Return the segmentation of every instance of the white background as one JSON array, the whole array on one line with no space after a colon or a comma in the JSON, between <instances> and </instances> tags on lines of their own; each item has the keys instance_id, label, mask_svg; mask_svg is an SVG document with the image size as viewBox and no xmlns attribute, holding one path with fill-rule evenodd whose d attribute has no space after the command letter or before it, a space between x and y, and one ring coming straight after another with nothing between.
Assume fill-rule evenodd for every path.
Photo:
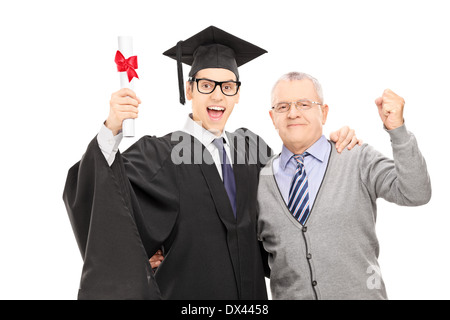
<instances>
[{"instance_id":1,"label":"white background","mask_svg":"<svg viewBox=\"0 0 450 320\"><path fill-rule=\"evenodd\" d=\"M374 101L385 88L390 88L406 99L405 116L408 129L414 133L426 158L433 187L433 196L430 204L415 208L403 208L378 199L377 231L381 247L380 258L381 270L391 299L450 299L448 269L450 260L448 247L450 238L447 182L449 178L447 145L449 109L448 100L450 65L448 1L401 1L397 0L357 1L130 1L2 1L0 7L0 75L1 137L0 180L1 186L0 217L0 299L76 299L82 262L62 199L67 170L78 161L108 115L110 94L119 89L119 78L113 62L119 35L131 35L134 39L134 52L138 55L140 79L135 88L143 102L136 125L136 138L146 134L159 136L180 128L191 107L179 105L175 61L162 55L165 50L209 26L214 25L266 49L269 53L240 68L242 85L241 98L226 128L231 132L239 127L246 127L259 134L278 152L282 145L268 115L271 86L281 74L294 70L310 73L322 82L326 102L331 107L325 135L345 125L355 128L358 136L387 155L391 155L389 136L383 131ZM124 140L120 149L125 149L137 139ZM185 77L190 69L184 68Z\"/></svg>"}]
</instances>

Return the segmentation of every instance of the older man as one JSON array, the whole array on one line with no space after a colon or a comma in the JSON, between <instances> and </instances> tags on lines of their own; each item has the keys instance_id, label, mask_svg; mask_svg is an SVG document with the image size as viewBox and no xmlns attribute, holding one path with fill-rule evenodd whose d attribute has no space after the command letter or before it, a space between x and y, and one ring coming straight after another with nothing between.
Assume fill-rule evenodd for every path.
<instances>
[{"instance_id":1,"label":"older man","mask_svg":"<svg viewBox=\"0 0 450 320\"><path fill-rule=\"evenodd\" d=\"M293 72L283 76L275 85L272 94L272 108L270 116L283 142L282 152L272 158L261 172L258 193L259 214L258 219L258 235L269 255L269 265L271 269L271 291L274 299L386 299L387 295L377 261L379 249L375 228L376 214L376 199L380 198L405 206L416 206L426 204L431 196L431 186L425 162L419 150L414 136L406 130L403 119L404 100L390 90L385 90L382 96L375 101L382 121L391 140L394 160L390 160L366 144L357 147L350 152L337 153L332 143L321 134L330 107L324 103L321 86L316 79L306 74Z\"/></svg>"}]
</instances>

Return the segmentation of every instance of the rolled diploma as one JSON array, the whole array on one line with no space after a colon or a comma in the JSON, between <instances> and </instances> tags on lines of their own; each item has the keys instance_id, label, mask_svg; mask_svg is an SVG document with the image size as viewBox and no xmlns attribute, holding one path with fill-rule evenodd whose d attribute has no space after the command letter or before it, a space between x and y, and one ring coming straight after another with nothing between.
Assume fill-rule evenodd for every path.
<instances>
[{"instance_id":1,"label":"rolled diploma","mask_svg":"<svg viewBox=\"0 0 450 320\"><path fill-rule=\"evenodd\" d=\"M118 49L126 59L133 55L133 42L132 37L128 36L118 36ZM126 119L123 122L122 127L123 137L134 137L135 134L134 119ZM133 90L133 83L135 78L132 79L131 82L128 81L127 72L119 72L120 78L120 84L121 88L129 88Z\"/></svg>"}]
</instances>

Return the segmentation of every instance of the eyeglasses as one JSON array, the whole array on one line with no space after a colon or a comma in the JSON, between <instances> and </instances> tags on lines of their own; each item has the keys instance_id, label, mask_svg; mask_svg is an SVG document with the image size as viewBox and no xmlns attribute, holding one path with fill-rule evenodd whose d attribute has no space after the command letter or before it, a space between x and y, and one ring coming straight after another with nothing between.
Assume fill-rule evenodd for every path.
<instances>
[{"instance_id":1,"label":"eyeglasses","mask_svg":"<svg viewBox=\"0 0 450 320\"><path fill-rule=\"evenodd\" d=\"M294 104L298 111L299 110L308 110L312 108L313 104L319 105L323 105L321 103L304 99L302 99L295 102L282 102L278 103L272 107L273 110L278 113L284 113L289 111L291 107L292 104Z\"/></svg>"},{"instance_id":2,"label":"eyeglasses","mask_svg":"<svg viewBox=\"0 0 450 320\"><path fill-rule=\"evenodd\" d=\"M213 92L218 85L221 89L222 93L227 96L233 96L237 94L240 86L242 82L236 81L226 81L220 82L208 79L203 79L189 78L189 81L193 82L194 80L197 84L197 88L200 93L205 94L209 94Z\"/></svg>"}]
</instances>

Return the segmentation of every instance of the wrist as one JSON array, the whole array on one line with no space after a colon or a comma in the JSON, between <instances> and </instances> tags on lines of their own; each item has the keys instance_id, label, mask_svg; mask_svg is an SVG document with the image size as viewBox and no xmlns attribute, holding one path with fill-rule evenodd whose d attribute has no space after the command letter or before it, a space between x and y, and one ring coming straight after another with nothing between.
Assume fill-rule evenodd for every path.
<instances>
[{"instance_id":1,"label":"wrist","mask_svg":"<svg viewBox=\"0 0 450 320\"><path fill-rule=\"evenodd\" d=\"M389 130L387 127L385 128L387 133L389 134L391 142L394 144L399 145L406 143L410 140L410 135L406 128L405 124L394 129Z\"/></svg>"},{"instance_id":2,"label":"wrist","mask_svg":"<svg viewBox=\"0 0 450 320\"><path fill-rule=\"evenodd\" d=\"M404 119L402 119L402 121L388 123L387 120L385 124L384 124L387 130L394 130L404 125Z\"/></svg>"},{"instance_id":3,"label":"wrist","mask_svg":"<svg viewBox=\"0 0 450 320\"><path fill-rule=\"evenodd\" d=\"M120 127L115 126L111 125L111 121L106 120L104 123L104 124L113 134L115 136L120 133L121 129Z\"/></svg>"}]
</instances>

